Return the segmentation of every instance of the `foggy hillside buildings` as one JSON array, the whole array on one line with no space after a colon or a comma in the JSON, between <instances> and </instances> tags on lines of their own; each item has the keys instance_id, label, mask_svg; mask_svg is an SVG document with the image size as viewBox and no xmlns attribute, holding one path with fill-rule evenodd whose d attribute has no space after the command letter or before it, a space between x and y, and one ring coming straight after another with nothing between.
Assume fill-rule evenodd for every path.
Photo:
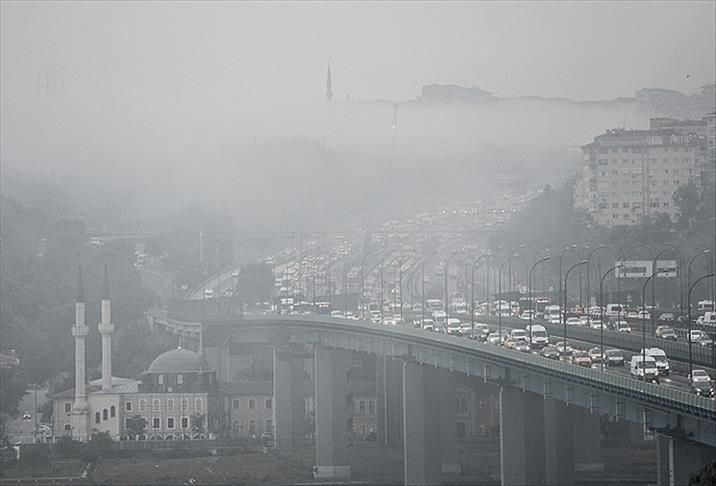
<instances>
[{"instance_id":1,"label":"foggy hillside buildings","mask_svg":"<svg viewBox=\"0 0 716 486\"><path fill-rule=\"evenodd\" d=\"M692 180L699 184L706 179L714 180L714 150L708 151L708 147L714 147L714 116L710 115L701 120L678 120L670 118L651 118L649 130L611 129L595 137L593 142L582 147L583 156L581 167L577 174L574 203L576 208L585 209L594 219L597 224L609 227L636 224L646 217L666 214L673 220L678 215L673 196L679 188Z\"/></svg>"}]
</instances>

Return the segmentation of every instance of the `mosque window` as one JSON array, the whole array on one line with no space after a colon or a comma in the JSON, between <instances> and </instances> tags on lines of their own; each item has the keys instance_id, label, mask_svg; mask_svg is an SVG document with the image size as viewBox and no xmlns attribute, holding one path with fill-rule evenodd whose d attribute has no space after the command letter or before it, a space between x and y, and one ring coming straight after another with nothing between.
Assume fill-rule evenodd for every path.
<instances>
[{"instance_id":1,"label":"mosque window","mask_svg":"<svg viewBox=\"0 0 716 486\"><path fill-rule=\"evenodd\" d=\"M181 401L181 409L183 410L187 410L188 408L188 401L186 398L182 398Z\"/></svg>"},{"instance_id":2,"label":"mosque window","mask_svg":"<svg viewBox=\"0 0 716 486\"><path fill-rule=\"evenodd\" d=\"M155 411L159 411L160 409L160 400L155 398L155 399L152 400L152 410Z\"/></svg>"},{"instance_id":3,"label":"mosque window","mask_svg":"<svg viewBox=\"0 0 716 486\"><path fill-rule=\"evenodd\" d=\"M163 374L159 374L158 377L158 384L163 385L164 383L164 376Z\"/></svg>"},{"instance_id":4,"label":"mosque window","mask_svg":"<svg viewBox=\"0 0 716 486\"><path fill-rule=\"evenodd\" d=\"M113 404L110 408L110 417L115 417L116 415L116 409L114 405Z\"/></svg>"},{"instance_id":5,"label":"mosque window","mask_svg":"<svg viewBox=\"0 0 716 486\"><path fill-rule=\"evenodd\" d=\"M201 410L202 408L202 400L201 398L197 398L195 401L195 406L196 410Z\"/></svg>"},{"instance_id":6,"label":"mosque window","mask_svg":"<svg viewBox=\"0 0 716 486\"><path fill-rule=\"evenodd\" d=\"M127 401L126 403L125 401L125 410L127 411L131 411L132 409L132 403L131 401Z\"/></svg>"},{"instance_id":7,"label":"mosque window","mask_svg":"<svg viewBox=\"0 0 716 486\"><path fill-rule=\"evenodd\" d=\"M144 399L140 399L138 403L138 407L139 411L145 411L146 409L146 400Z\"/></svg>"},{"instance_id":8,"label":"mosque window","mask_svg":"<svg viewBox=\"0 0 716 486\"><path fill-rule=\"evenodd\" d=\"M65 402L64 406L64 410L66 413L70 413L71 411L71 402Z\"/></svg>"},{"instance_id":9,"label":"mosque window","mask_svg":"<svg viewBox=\"0 0 716 486\"><path fill-rule=\"evenodd\" d=\"M95 415L95 423L98 424L100 423L100 412L96 412Z\"/></svg>"},{"instance_id":10,"label":"mosque window","mask_svg":"<svg viewBox=\"0 0 716 486\"><path fill-rule=\"evenodd\" d=\"M108 418L108 410L106 409L104 409L102 413L102 416L103 420L107 420Z\"/></svg>"},{"instance_id":11,"label":"mosque window","mask_svg":"<svg viewBox=\"0 0 716 486\"><path fill-rule=\"evenodd\" d=\"M167 402L167 410L170 411L174 411L174 399L168 399Z\"/></svg>"}]
</instances>

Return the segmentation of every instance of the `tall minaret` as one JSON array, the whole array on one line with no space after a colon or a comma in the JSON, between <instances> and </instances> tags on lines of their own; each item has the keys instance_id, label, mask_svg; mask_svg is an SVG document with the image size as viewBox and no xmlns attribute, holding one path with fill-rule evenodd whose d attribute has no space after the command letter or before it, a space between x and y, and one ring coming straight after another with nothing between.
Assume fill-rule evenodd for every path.
<instances>
[{"instance_id":1,"label":"tall minaret","mask_svg":"<svg viewBox=\"0 0 716 486\"><path fill-rule=\"evenodd\" d=\"M326 82L326 97L329 103L330 101L331 103L333 97L332 82L330 64L329 62L328 67Z\"/></svg>"},{"instance_id":2,"label":"tall minaret","mask_svg":"<svg viewBox=\"0 0 716 486\"><path fill-rule=\"evenodd\" d=\"M98 330L101 335L102 345L102 390L110 390L112 386L112 362L111 364L112 352L111 339L114 327L111 321L111 306L109 292L109 285L107 265L105 263L104 270L104 288L101 303L101 318L98 326Z\"/></svg>"},{"instance_id":3,"label":"tall minaret","mask_svg":"<svg viewBox=\"0 0 716 486\"><path fill-rule=\"evenodd\" d=\"M86 394L85 367L85 338L90 330L85 324L85 307L81 268L79 266L78 277L78 290L75 308L75 322L72 328L72 333L75 338L75 398L72 410L72 437L83 442L88 440L89 420L89 411Z\"/></svg>"}]
</instances>

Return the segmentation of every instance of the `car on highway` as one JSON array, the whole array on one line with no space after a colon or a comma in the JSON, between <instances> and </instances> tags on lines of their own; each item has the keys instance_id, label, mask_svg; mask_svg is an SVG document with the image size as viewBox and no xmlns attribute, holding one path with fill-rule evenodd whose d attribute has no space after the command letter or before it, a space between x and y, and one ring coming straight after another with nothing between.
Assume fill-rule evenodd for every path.
<instances>
[{"instance_id":1,"label":"car on highway","mask_svg":"<svg viewBox=\"0 0 716 486\"><path fill-rule=\"evenodd\" d=\"M512 329L509 333L510 338L514 340L521 340L526 342L530 339L524 329Z\"/></svg>"},{"instance_id":2,"label":"car on highway","mask_svg":"<svg viewBox=\"0 0 716 486\"><path fill-rule=\"evenodd\" d=\"M543 347L549 343L549 338L545 327L541 325L534 324L530 327L529 325L525 327L525 332L527 337L527 341L531 344L531 346L538 349Z\"/></svg>"},{"instance_id":3,"label":"car on highway","mask_svg":"<svg viewBox=\"0 0 716 486\"><path fill-rule=\"evenodd\" d=\"M588 352L581 350L577 350L572 353L572 363L580 366L591 367L592 361Z\"/></svg>"},{"instance_id":4,"label":"car on highway","mask_svg":"<svg viewBox=\"0 0 716 486\"><path fill-rule=\"evenodd\" d=\"M458 336L462 335L462 330L460 320L455 318L448 318L447 321L447 330L448 334Z\"/></svg>"},{"instance_id":5,"label":"car on highway","mask_svg":"<svg viewBox=\"0 0 716 486\"><path fill-rule=\"evenodd\" d=\"M555 359L555 360L559 359L560 352L559 351L556 347L551 345L547 345L540 350L540 355L546 358L551 359Z\"/></svg>"},{"instance_id":6,"label":"car on highway","mask_svg":"<svg viewBox=\"0 0 716 486\"><path fill-rule=\"evenodd\" d=\"M536 318L534 310L530 309L526 309L520 314L519 319L526 320L534 319Z\"/></svg>"},{"instance_id":7,"label":"car on highway","mask_svg":"<svg viewBox=\"0 0 716 486\"><path fill-rule=\"evenodd\" d=\"M623 366L625 363L625 357L622 351L617 349L612 348L605 350L604 354L605 366Z\"/></svg>"},{"instance_id":8,"label":"car on highway","mask_svg":"<svg viewBox=\"0 0 716 486\"><path fill-rule=\"evenodd\" d=\"M667 376L670 374L670 365L665 352L660 348L654 347L640 350L639 353L640 355L645 354L652 357L655 361L658 370L660 375Z\"/></svg>"},{"instance_id":9,"label":"car on highway","mask_svg":"<svg viewBox=\"0 0 716 486\"><path fill-rule=\"evenodd\" d=\"M30 412L29 411L25 411L23 414L23 420L31 420L32 417Z\"/></svg>"},{"instance_id":10,"label":"car on highway","mask_svg":"<svg viewBox=\"0 0 716 486\"><path fill-rule=\"evenodd\" d=\"M205 288L203 294L204 294L204 298L209 299L213 298L214 296L214 290L210 288Z\"/></svg>"},{"instance_id":11,"label":"car on highway","mask_svg":"<svg viewBox=\"0 0 716 486\"><path fill-rule=\"evenodd\" d=\"M673 328L669 326L662 325L657 327L655 331L655 336L659 338L676 341L677 339L677 335Z\"/></svg>"},{"instance_id":12,"label":"car on highway","mask_svg":"<svg viewBox=\"0 0 716 486\"><path fill-rule=\"evenodd\" d=\"M596 319L592 319L590 324L590 328L593 329L598 330L603 329L607 329L607 326L600 320Z\"/></svg>"},{"instance_id":13,"label":"car on highway","mask_svg":"<svg viewBox=\"0 0 716 486\"><path fill-rule=\"evenodd\" d=\"M576 317L569 317L568 319L567 317L566 324L569 325L580 325L580 318Z\"/></svg>"},{"instance_id":14,"label":"car on highway","mask_svg":"<svg viewBox=\"0 0 716 486\"><path fill-rule=\"evenodd\" d=\"M643 356L640 354L631 357L630 366L630 373L633 378L659 383L659 374L655 359L650 356Z\"/></svg>"},{"instance_id":15,"label":"car on highway","mask_svg":"<svg viewBox=\"0 0 716 486\"><path fill-rule=\"evenodd\" d=\"M490 330L488 325L484 324L475 324L474 329L470 331L468 335L470 339L477 340L483 342L485 342L490 334Z\"/></svg>"},{"instance_id":16,"label":"car on highway","mask_svg":"<svg viewBox=\"0 0 716 486\"><path fill-rule=\"evenodd\" d=\"M561 355L571 356L574 351L574 349L568 344L566 344L566 346L564 341L557 341L554 346L555 346Z\"/></svg>"},{"instance_id":17,"label":"car on highway","mask_svg":"<svg viewBox=\"0 0 716 486\"><path fill-rule=\"evenodd\" d=\"M603 355L600 347L592 347L588 352L590 358L592 362L593 363L601 363L602 361Z\"/></svg>"},{"instance_id":18,"label":"car on highway","mask_svg":"<svg viewBox=\"0 0 716 486\"><path fill-rule=\"evenodd\" d=\"M651 318L651 316L649 312L647 311L639 311L637 315L636 319L641 320L650 320Z\"/></svg>"},{"instance_id":19,"label":"car on highway","mask_svg":"<svg viewBox=\"0 0 716 486\"><path fill-rule=\"evenodd\" d=\"M673 322L675 319L675 315L672 313L663 313L658 317L658 321L663 322Z\"/></svg>"},{"instance_id":20,"label":"car on highway","mask_svg":"<svg viewBox=\"0 0 716 486\"><path fill-rule=\"evenodd\" d=\"M690 341L701 346L711 346L713 342L705 332L701 330L690 330Z\"/></svg>"},{"instance_id":21,"label":"car on highway","mask_svg":"<svg viewBox=\"0 0 716 486\"><path fill-rule=\"evenodd\" d=\"M589 326L589 324L591 320L590 316L586 315L583 315L579 317L579 320L578 325L583 326Z\"/></svg>"},{"instance_id":22,"label":"car on highway","mask_svg":"<svg viewBox=\"0 0 716 486\"><path fill-rule=\"evenodd\" d=\"M487 343L499 346L503 343L506 338L507 334L506 331L503 330L501 335L497 332L490 333L487 338L486 341Z\"/></svg>"},{"instance_id":23,"label":"car on highway","mask_svg":"<svg viewBox=\"0 0 716 486\"><path fill-rule=\"evenodd\" d=\"M712 379L706 371L702 369L695 369L689 377L689 382L692 393L702 396L709 397L714 397L714 388Z\"/></svg>"},{"instance_id":24,"label":"car on highway","mask_svg":"<svg viewBox=\"0 0 716 486\"><path fill-rule=\"evenodd\" d=\"M504 343L505 348L511 349L522 352L530 352L530 348L529 343L523 340L519 339L508 338Z\"/></svg>"},{"instance_id":25,"label":"car on highway","mask_svg":"<svg viewBox=\"0 0 716 486\"><path fill-rule=\"evenodd\" d=\"M619 332L627 333L631 333L633 331L632 330L628 321L624 320L617 320L619 321L614 321L612 325L611 326L613 330L615 330Z\"/></svg>"}]
</instances>

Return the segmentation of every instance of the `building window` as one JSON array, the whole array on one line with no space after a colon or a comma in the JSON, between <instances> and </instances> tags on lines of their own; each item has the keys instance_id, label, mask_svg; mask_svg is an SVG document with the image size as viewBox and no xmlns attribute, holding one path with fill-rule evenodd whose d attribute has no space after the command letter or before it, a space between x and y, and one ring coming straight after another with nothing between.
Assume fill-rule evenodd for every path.
<instances>
[{"instance_id":1,"label":"building window","mask_svg":"<svg viewBox=\"0 0 716 486\"><path fill-rule=\"evenodd\" d=\"M144 399L140 399L138 403L138 408L140 412L142 412L146 410L146 400Z\"/></svg>"},{"instance_id":2,"label":"building window","mask_svg":"<svg viewBox=\"0 0 716 486\"><path fill-rule=\"evenodd\" d=\"M235 409L239 409L240 407L240 399L233 399L232 402L232 408Z\"/></svg>"},{"instance_id":3,"label":"building window","mask_svg":"<svg viewBox=\"0 0 716 486\"><path fill-rule=\"evenodd\" d=\"M71 411L71 402L65 402L64 406L64 410L66 413L70 413Z\"/></svg>"},{"instance_id":4,"label":"building window","mask_svg":"<svg viewBox=\"0 0 716 486\"><path fill-rule=\"evenodd\" d=\"M168 399L167 402L167 411L174 411L174 399Z\"/></svg>"},{"instance_id":5,"label":"building window","mask_svg":"<svg viewBox=\"0 0 716 486\"><path fill-rule=\"evenodd\" d=\"M255 435L256 433L256 420L250 420L249 425L249 432L251 435Z\"/></svg>"},{"instance_id":6,"label":"building window","mask_svg":"<svg viewBox=\"0 0 716 486\"><path fill-rule=\"evenodd\" d=\"M265 400L265 408L267 409L271 409L272 407L272 398L271 400L270 398Z\"/></svg>"},{"instance_id":7,"label":"building window","mask_svg":"<svg viewBox=\"0 0 716 486\"><path fill-rule=\"evenodd\" d=\"M366 409L364 400L360 400L359 403L359 413L360 415L364 415L365 413L365 409Z\"/></svg>"},{"instance_id":8,"label":"building window","mask_svg":"<svg viewBox=\"0 0 716 486\"><path fill-rule=\"evenodd\" d=\"M183 376L182 374L178 374L176 380L177 378L177 384L183 384Z\"/></svg>"},{"instance_id":9,"label":"building window","mask_svg":"<svg viewBox=\"0 0 716 486\"><path fill-rule=\"evenodd\" d=\"M116 415L116 409L114 405L113 404L110 408L110 417L115 417Z\"/></svg>"},{"instance_id":10,"label":"building window","mask_svg":"<svg viewBox=\"0 0 716 486\"><path fill-rule=\"evenodd\" d=\"M102 413L102 416L103 420L107 420L108 418L108 410L106 409L104 409Z\"/></svg>"},{"instance_id":11,"label":"building window","mask_svg":"<svg viewBox=\"0 0 716 486\"><path fill-rule=\"evenodd\" d=\"M170 429L174 429L175 425L175 419L172 417L168 417L167 420L167 428Z\"/></svg>"},{"instance_id":12,"label":"building window","mask_svg":"<svg viewBox=\"0 0 716 486\"><path fill-rule=\"evenodd\" d=\"M100 423L100 412L96 412L95 415L95 423L98 424Z\"/></svg>"},{"instance_id":13,"label":"building window","mask_svg":"<svg viewBox=\"0 0 716 486\"><path fill-rule=\"evenodd\" d=\"M155 412L160 410L160 400L158 399L153 399L152 402L152 410L155 411Z\"/></svg>"},{"instance_id":14,"label":"building window","mask_svg":"<svg viewBox=\"0 0 716 486\"><path fill-rule=\"evenodd\" d=\"M158 377L158 383L159 385L163 385L164 383L164 376L163 374L159 374Z\"/></svg>"},{"instance_id":15,"label":"building window","mask_svg":"<svg viewBox=\"0 0 716 486\"><path fill-rule=\"evenodd\" d=\"M181 401L181 409L183 410L187 410L188 408L188 399L184 398L182 398Z\"/></svg>"},{"instance_id":16,"label":"building window","mask_svg":"<svg viewBox=\"0 0 716 486\"><path fill-rule=\"evenodd\" d=\"M255 399L249 399L249 409L255 409Z\"/></svg>"},{"instance_id":17,"label":"building window","mask_svg":"<svg viewBox=\"0 0 716 486\"><path fill-rule=\"evenodd\" d=\"M369 400L368 405L369 403L369 414L375 414L375 401L373 400Z\"/></svg>"},{"instance_id":18,"label":"building window","mask_svg":"<svg viewBox=\"0 0 716 486\"><path fill-rule=\"evenodd\" d=\"M125 401L125 411L131 411L132 409L132 403L131 401L127 401L126 403Z\"/></svg>"},{"instance_id":19,"label":"building window","mask_svg":"<svg viewBox=\"0 0 716 486\"><path fill-rule=\"evenodd\" d=\"M65 424L64 429L65 432L69 432L71 429L71 425L69 424Z\"/></svg>"},{"instance_id":20,"label":"building window","mask_svg":"<svg viewBox=\"0 0 716 486\"><path fill-rule=\"evenodd\" d=\"M188 428L189 424L188 422L188 418L186 417L182 417L181 420L181 427L184 429Z\"/></svg>"},{"instance_id":21,"label":"building window","mask_svg":"<svg viewBox=\"0 0 716 486\"><path fill-rule=\"evenodd\" d=\"M202 410L202 400L201 398L197 398L195 401L195 409L198 410Z\"/></svg>"},{"instance_id":22,"label":"building window","mask_svg":"<svg viewBox=\"0 0 716 486\"><path fill-rule=\"evenodd\" d=\"M157 429L159 429L161 426L161 419L158 417L156 417L152 419L152 428Z\"/></svg>"},{"instance_id":23,"label":"building window","mask_svg":"<svg viewBox=\"0 0 716 486\"><path fill-rule=\"evenodd\" d=\"M269 432L270 434L273 430L272 429L272 421L273 420L269 419L265 421L265 432Z\"/></svg>"}]
</instances>

